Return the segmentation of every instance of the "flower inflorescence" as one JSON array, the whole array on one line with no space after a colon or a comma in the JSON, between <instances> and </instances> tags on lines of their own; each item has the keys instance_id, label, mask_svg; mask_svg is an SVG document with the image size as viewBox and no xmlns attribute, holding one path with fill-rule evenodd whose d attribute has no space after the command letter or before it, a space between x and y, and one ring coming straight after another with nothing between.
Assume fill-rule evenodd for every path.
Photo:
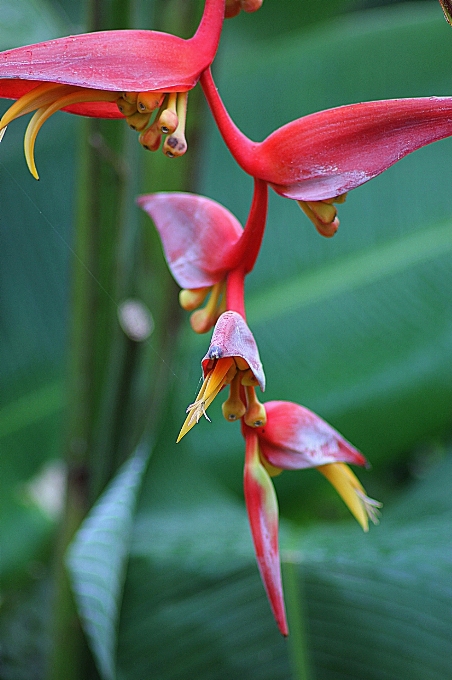
<instances>
[{"instance_id":1,"label":"flower inflorescence","mask_svg":"<svg viewBox=\"0 0 452 680\"><path fill-rule=\"evenodd\" d=\"M224 18L260 9L263 0L206 0L199 28L189 41L154 31L110 31L72 36L2 53L0 95L16 100L0 120L0 141L7 126L17 117L34 112L24 136L25 155L31 173L38 178L34 157L35 138L44 122L59 109L78 114L108 118L122 118L138 133L141 146L153 152L162 146L167 157L182 156L187 149L185 134L188 92L200 81L211 112L228 149L239 166L254 179L254 193L245 227L225 208L207 197L176 192L143 195L137 200L157 227L170 271L181 288L180 305L191 314L191 326L196 333L214 332L202 362L203 384L194 402L187 407L187 416L178 437L178 442L205 416L212 401L224 390L229 393L223 404L223 415L228 422L240 421L245 444L245 498L258 564L274 616L283 635L288 634L280 571L278 545L278 506L271 478L284 470L315 468L333 485L365 532L370 522L378 523L380 503L370 498L347 464L366 465L365 457L321 418L301 405L285 401L259 402L257 390L265 391L265 377L256 342L246 322L244 283L258 256L267 218L268 186L282 196L297 201L322 236L333 237L339 226L336 205L344 202L347 193L378 175L401 158L423 146L452 135L452 97L435 97L366 102L325 110L293 121L279 128L261 142L252 141L240 131L229 116L209 70L216 54ZM450 1L440 0L447 20L451 21Z\"/></svg>"}]
</instances>

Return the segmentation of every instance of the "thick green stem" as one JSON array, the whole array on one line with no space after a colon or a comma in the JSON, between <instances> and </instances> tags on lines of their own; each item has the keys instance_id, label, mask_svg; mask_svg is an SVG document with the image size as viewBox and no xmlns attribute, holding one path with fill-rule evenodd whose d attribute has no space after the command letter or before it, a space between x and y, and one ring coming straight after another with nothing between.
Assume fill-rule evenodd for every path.
<instances>
[{"instance_id":1,"label":"thick green stem","mask_svg":"<svg viewBox=\"0 0 452 680\"><path fill-rule=\"evenodd\" d=\"M151 159L140 146L123 121L84 120L82 124L83 142L78 185L78 210L73 248L75 255L72 273L72 299L65 457L68 467L67 500L55 557L55 589L52 651L49 658L48 680L95 680L98 675L79 624L64 563L67 548L84 517L124 459L130 454L144 430L156 426L160 410L165 403L168 386L162 377L165 358L176 337L180 317L174 285L160 259L160 247L156 239L141 231L138 211L133 198L141 191L156 190L154 178L162 174L158 166L165 160L165 189L193 190L191 163L195 164L194 151L190 149L191 158L170 161L161 154ZM144 2L129 0L90 0L87 13L90 19L89 29L128 28L129 17L145 17ZM128 297L139 297L151 310L158 329L149 342L140 344L132 341L124 334L118 322L118 305ZM199 20L198 3L181 0L174 8L173 18L185 17L190 8L193 24L185 31L192 34ZM182 34L180 25L151 27ZM159 3L155 2L155 16L159 16ZM140 163L148 162L146 170L140 170ZM192 110L197 99L189 103Z\"/></svg>"},{"instance_id":2,"label":"thick green stem","mask_svg":"<svg viewBox=\"0 0 452 680\"><path fill-rule=\"evenodd\" d=\"M292 558L292 551L288 551L282 555L281 563L286 605L290 634L288 638L289 656L292 672L291 676L292 680L315 680L309 654L309 647L307 637L307 615L303 589L300 583L300 567Z\"/></svg>"},{"instance_id":3,"label":"thick green stem","mask_svg":"<svg viewBox=\"0 0 452 680\"><path fill-rule=\"evenodd\" d=\"M113 445L105 462L104 439L100 433L104 430L105 404L109 399L112 356L119 356L113 348L123 340L117 321L117 303L119 290L124 289L128 273L118 267L118 251L128 239L123 231L134 228L134 222L125 220L125 202L131 192L128 188L131 179L123 159L127 129L123 122L86 120L81 123L83 139L82 154L79 170L77 212L73 248L71 324L69 340L69 370L67 396L66 442L64 455L68 468L66 504L55 553L54 576L55 589L52 628L52 646L49 659L47 679L52 680L91 680L99 677L80 627L64 561L67 548L84 517L116 469L118 461ZM125 27L130 3L95 0L87 8L91 29L106 28L102 23L104 16L109 18L108 28Z\"/></svg>"}]
</instances>

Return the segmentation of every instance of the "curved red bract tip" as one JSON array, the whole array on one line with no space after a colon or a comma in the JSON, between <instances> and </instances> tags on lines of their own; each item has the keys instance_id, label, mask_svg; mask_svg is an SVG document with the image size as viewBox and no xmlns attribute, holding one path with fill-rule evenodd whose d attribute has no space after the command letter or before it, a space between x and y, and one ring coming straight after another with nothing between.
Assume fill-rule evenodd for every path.
<instances>
[{"instance_id":1,"label":"curved red bract tip","mask_svg":"<svg viewBox=\"0 0 452 680\"><path fill-rule=\"evenodd\" d=\"M248 427L246 437L246 449L244 475L244 489L246 505L257 561L262 579L271 607L272 611L281 633L285 636L289 634L286 616L282 586L278 539L278 506L275 492L270 477L260 461L257 437L252 429Z\"/></svg>"},{"instance_id":2,"label":"curved red bract tip","mask_svg":"<svg viewBox=\"0 0 452 680\"><path fill-rule=\"evenodd\" d=\"M256 429L262 454L274 467L285 469L300 469L316 467L325 464L337 462L349 463L365 466L367 462L365 457L324 420L308 409L296 403L281 401L272 401L265 404L267 422L264 427Z\"/></svg>"},{"instance_id":3,"label":"curved red bract tip","mask_svg":"<svg viewBox=\"0 0 452 680\"><path fill-rule=\"evenodd\" d=\"M428 144L452 135L452 96L423 98L386 100L354 104L331 109L312 114L291 122L275 131L253 150L254 173L268 182L278 194L295 200L314 201L335 197L359 186L381 173L406 155Z\"/></svg>"},{"instance_id":4,"label":"curved red bract tip","mask_svg":"<svg viewBox=\"0 0 452 680\"><path fill-rule=\"evenodd\" d=\"M213 360L228 357L241 357L247 362L257 380L262 391L265 391L265 377L257 346L252 333L241 315L234 311L226 311L219 318L215 326L208 351L202 361L203 372L205 377Z\"/></svg>"},{"instance_id":5,"label":"curved red bract tip","mask_svg":"<svg viewBox=\"0 0 452 680\"><path fill-rule=\"evenodd\" d=\"M206 0L204 13L196 34L189 41L170 34L144 30L111 30L75 35L0 52L0 97L16 98L27 92L41 82L53 82L87 88L121 92L126 90L139 92L158 90L184 92L194 87L202 73L213 61L218 46L224 15L225 0ZM84 106L80 104L74 112L85 114ZM96 115L96 107L90 105L91 115Z\"/></svg>"}]
</instances>

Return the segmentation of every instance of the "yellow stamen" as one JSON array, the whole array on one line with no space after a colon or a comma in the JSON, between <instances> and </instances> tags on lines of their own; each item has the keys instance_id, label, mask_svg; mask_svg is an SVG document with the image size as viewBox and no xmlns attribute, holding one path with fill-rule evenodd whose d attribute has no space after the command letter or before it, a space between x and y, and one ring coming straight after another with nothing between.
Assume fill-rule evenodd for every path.
<instances>
[{"instance_id":1,"label":"yellow stamen","mask_svg":"<svg viewBox=\"0 0 452 680\"><path fill-rule=\"evenodd\" d=\"M317 202L306 202L307 207L311 210L320 222L324 225L326 225L334 221L337 214L337 211L333 204L319 201Z\"/></svg>"},{"instance_id":2,"label":"yellow stamen","mask_svg":"<svg viewBox=\"0 0 452 680\"><path fill-rule=\"evenodd\" d=\"M136 102L129 102L122 97L119 97L117 101L118 110L126 117L130 116L137 112Z\"/></svg>"},{"instance_id":3,"label":"yellow stamen","mask_svg":"<svg viewBox=\"0 0 452 680\"><path fill-rule=\"evenodd\" d=\"M247 361L241 357L236 357L235 359L237 366L240 371L245 371L249 369L249 365Z\"/></svg>"},{"instance_id":4,"label":"yellow stamen","mask_svg":"<svg viewBox=\"0 0 452 680\"><path fill-rule=\"evenodd\" d=\"M323 203L332 204L343 204L346 200L347 196L347 192L344 193L332 198L323 200Z\"/></svg>"},{"instance_id":5,"label":"yellow stamen","mask_svg":"<svg viewBox=\"0 0 452 680\"><path fill-rule=\"evenodd\" d=\"M342 204L346 199L347 194L345 193L338 196L320 201L297 201L300 207L303 211L313 223L319 233L328 238L333 236L336 232L339 226L339 221L337 218L337 210L333 204Z\"/></svg>"},{"instance_id":6,"label":"yellow stamen","mask_svg":"<svg viewBox=\"0 0 452 680\"><path fill-rule=\"evenodd\" d=\"M49 105L38 109L30 121L25 134L24 143L24 148L27 164L32 175L37 179L39 179L34 160L34 147L37 135L44 122L52 115L59 110L63 108L77 103L101 101L109 101L114 102L117 98L117 93L113 92L97 90L78 88L78 89L58 99Z\"/></svg>"},{"instance_id":7,"label":"yellow stamen","mask_svg":"<svg viewBox=\"0 0 452 680\"><path fill-rule=\"evenodd\" d=\"M161 106L163 100L165 96L165 93L160 91L151 91L147 92L143 92L139 93L136 101L137 103L137 110L142 113L150 113L154 111Z\"/></svg>"},{"instance_id":8,"label":"yellow stamen","mask_svg":"<svg viewBox=\"0 0 452 680\"><path fill-rule=\"evenodd\" d=\"M175 131L171 135L166 138L163 148L164 153L170 158L178 157L186 153L187 147L187 143L185 137L186 113L188 97L188 92L178 93L177 102L177 107L178 125Z\"/></svg>"},{"instance_id":9,"label":"yellow stamen","mask_svg":"<svg viewBox=\"0 0 452 680\"><path fill-rule=\"evenodd\" d=\"M132 115L126 117L126 121L130 128L138 132L142 132L147 126L151 117L151 113L140 113L139 111L135 111Z\"/></svg>"},{"instance_id":10,"label":"yellow stamen","mask_svg":"<svg viewBox=\"0 0 452 680\"><path fill-rule=\"evenodd\" d=\"M188 406L187 411L188 415L182 427L177 440L178 443L196 423L197 424L203 415L209 420L206 411L221 389L227 382L233 379L232 373L236 371L235 363L233 357L222 358L217 360L213 369L204 380L201 388L196 398L195 402ZM230 369L233 369L229 375Z\"/></svg>"},{"instance_id":11,"label":"yellow stamen","mask_svg":"<svg viewBox=\"0 0 452 680\"><path fill-rule=\"evenodd\" d=\"M382 504L366 495L365 491L361 484L350 468L345 463L332 463L316 467L328 480L334 487L365 532L368 532L368 518L376 525L379 520L379 509Z\"/></svg>"},{"instance_id":12,"label":"yellow stamen","mask_svg":"<svg viewBox=\"0 0 452 680\"><path fill-rule=\"evenodd\" d=\"M250 427L261 427L265 425L267 420L265 408L263 404L258 401L254 387L250 386L246 386L245 389L247 400L247 409L244 418L245 423Z\"/></svg>"},{"instance_id":13,"label":"yellow stamen","mask_svg":"<svg viewBox=\"0 0 452 680\"><path fill-rule=\"evenodd\" d=\"M240 378L240 372L237 372L231 383L229 398L223 403L222 408L223 415L227 421L236 421L243 417L246 411L246 407L240 396L241 387ZM237 364L237 358L235 357L235 361Z\"/></svg>"}]
</instances>

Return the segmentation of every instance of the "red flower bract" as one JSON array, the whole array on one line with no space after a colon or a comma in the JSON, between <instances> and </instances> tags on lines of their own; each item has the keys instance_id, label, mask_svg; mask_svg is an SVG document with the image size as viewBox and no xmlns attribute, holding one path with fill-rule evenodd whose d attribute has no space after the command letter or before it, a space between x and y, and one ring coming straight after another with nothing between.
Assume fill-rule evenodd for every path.
<instances>
[{"instance_id":1,"label":"red flower bract","mask_svg":"<svg viewBox=\"0 0 452 680\"><path fill-rule=\"evenodd\" d=\"M226 308L237 311L245 317L244 302L244 277L252 270L260 248L266 221L268 191L266 182L255 180L254 196L247 221L244 230L231 212L211 199L193 194L176 192L144 195L138 198L138 203L152 218L160 235L166 259L173 277L183 289L180 294L180 304L188 311L196 310L191 317L191 323L194 330L199 333L207 332ZM208 296L208 301L204 309L197 309Z\"/></svg>"},{"instance_id":2,"label":"red flower bract","mask_svg":"<svg viewBox=\"0 0 452 680\"><path fill-rule=\"evenodd\" d=\"M202 361L203 374L205 378L210 367L214 360L229 357L239 357L245 360L251 369L262 391L265 391L265 376L255 340L247 324L239 314L233 311L226 311L221 315L216 324L211 340L209 349Z\"/></svg>"},{"instance_id":3,"label":"red flower bract","mask_svg":"<svg viewBox=\"0 0 452 680\"><path fill-rule=\"evenodd\" d=\"M223 279L227 270L228 256L244 231L237 219L225 208L213 200L193 194L172 192L146 195L137 198L138 205L148 213L154 222L161 239L167 263L175 280L183 288L192 289L215 285Z\"/></svg>"},{"instance_id":4,"label":"red flower bract","mask_svg":"<svg viewBox=\"0 0 452 680\"><path fill-rule=\"evenodd\" d=\"M285 469L299 469L310 468L336 462L352 463L358 465L366 465L366 458L358 451L333 428L321 418L308 409L296 403L281 401L266 402L267 423L264 427L256 429L259 439L260 450L265 459L275 467Z\"/></svg>"},{"instance_id":5,"label":"red flower bract","mask_svg":"<svg viewBox=\"0 0 452 680\"><path fill-rule=\"evenodd\" d=\"M213 61L219 41L224 15L224 0L206 0L204 15L196 33L191 39L185 40L170 34L155 31L139 30L117 30L96 32L71 36L10 50L0 53L0 97L18 98L42 82L50 82L88 88L121 92L142 92L147 91L182 92L193 88L203 71ZM114 103L91 103L71 105L65 109L74 113L104 117L123 117Z\"/></svg>"},{"instance_id":6,"label":"red flower bract","mask_svg":"<svg viewBox=\"0 0 452 680\"><path fill-rule=\"evenodd\" d=\"M452 135L452 97L437 97L373 101L338 107L311 114L291 122L278 129L262 142L253 142L237 128L229 116L214 84L210 71L206 69L200 79L211 110L224 140L235 159L246 172L267 182L282 196L301 201L322 201L335 198L361 185L384 171L406 155L428 144Z\"/></svg>"},{"instance_id":7,"label":"red flower bract","mask_svg":"<svg viewBox=\"0 0 452 680\"><path fill-rule=\"evenodd\" d=\"M309 115L290 123L275 131L255 149L254 161L259 176L269 182L275 191L283 196L297 200L314 201L335 197L357 187L373 178L410 153L428 144L452 135L452 97L433 97L429 98L404 99L368 102L340 107Z\"/></svg>"}]
</instances>

